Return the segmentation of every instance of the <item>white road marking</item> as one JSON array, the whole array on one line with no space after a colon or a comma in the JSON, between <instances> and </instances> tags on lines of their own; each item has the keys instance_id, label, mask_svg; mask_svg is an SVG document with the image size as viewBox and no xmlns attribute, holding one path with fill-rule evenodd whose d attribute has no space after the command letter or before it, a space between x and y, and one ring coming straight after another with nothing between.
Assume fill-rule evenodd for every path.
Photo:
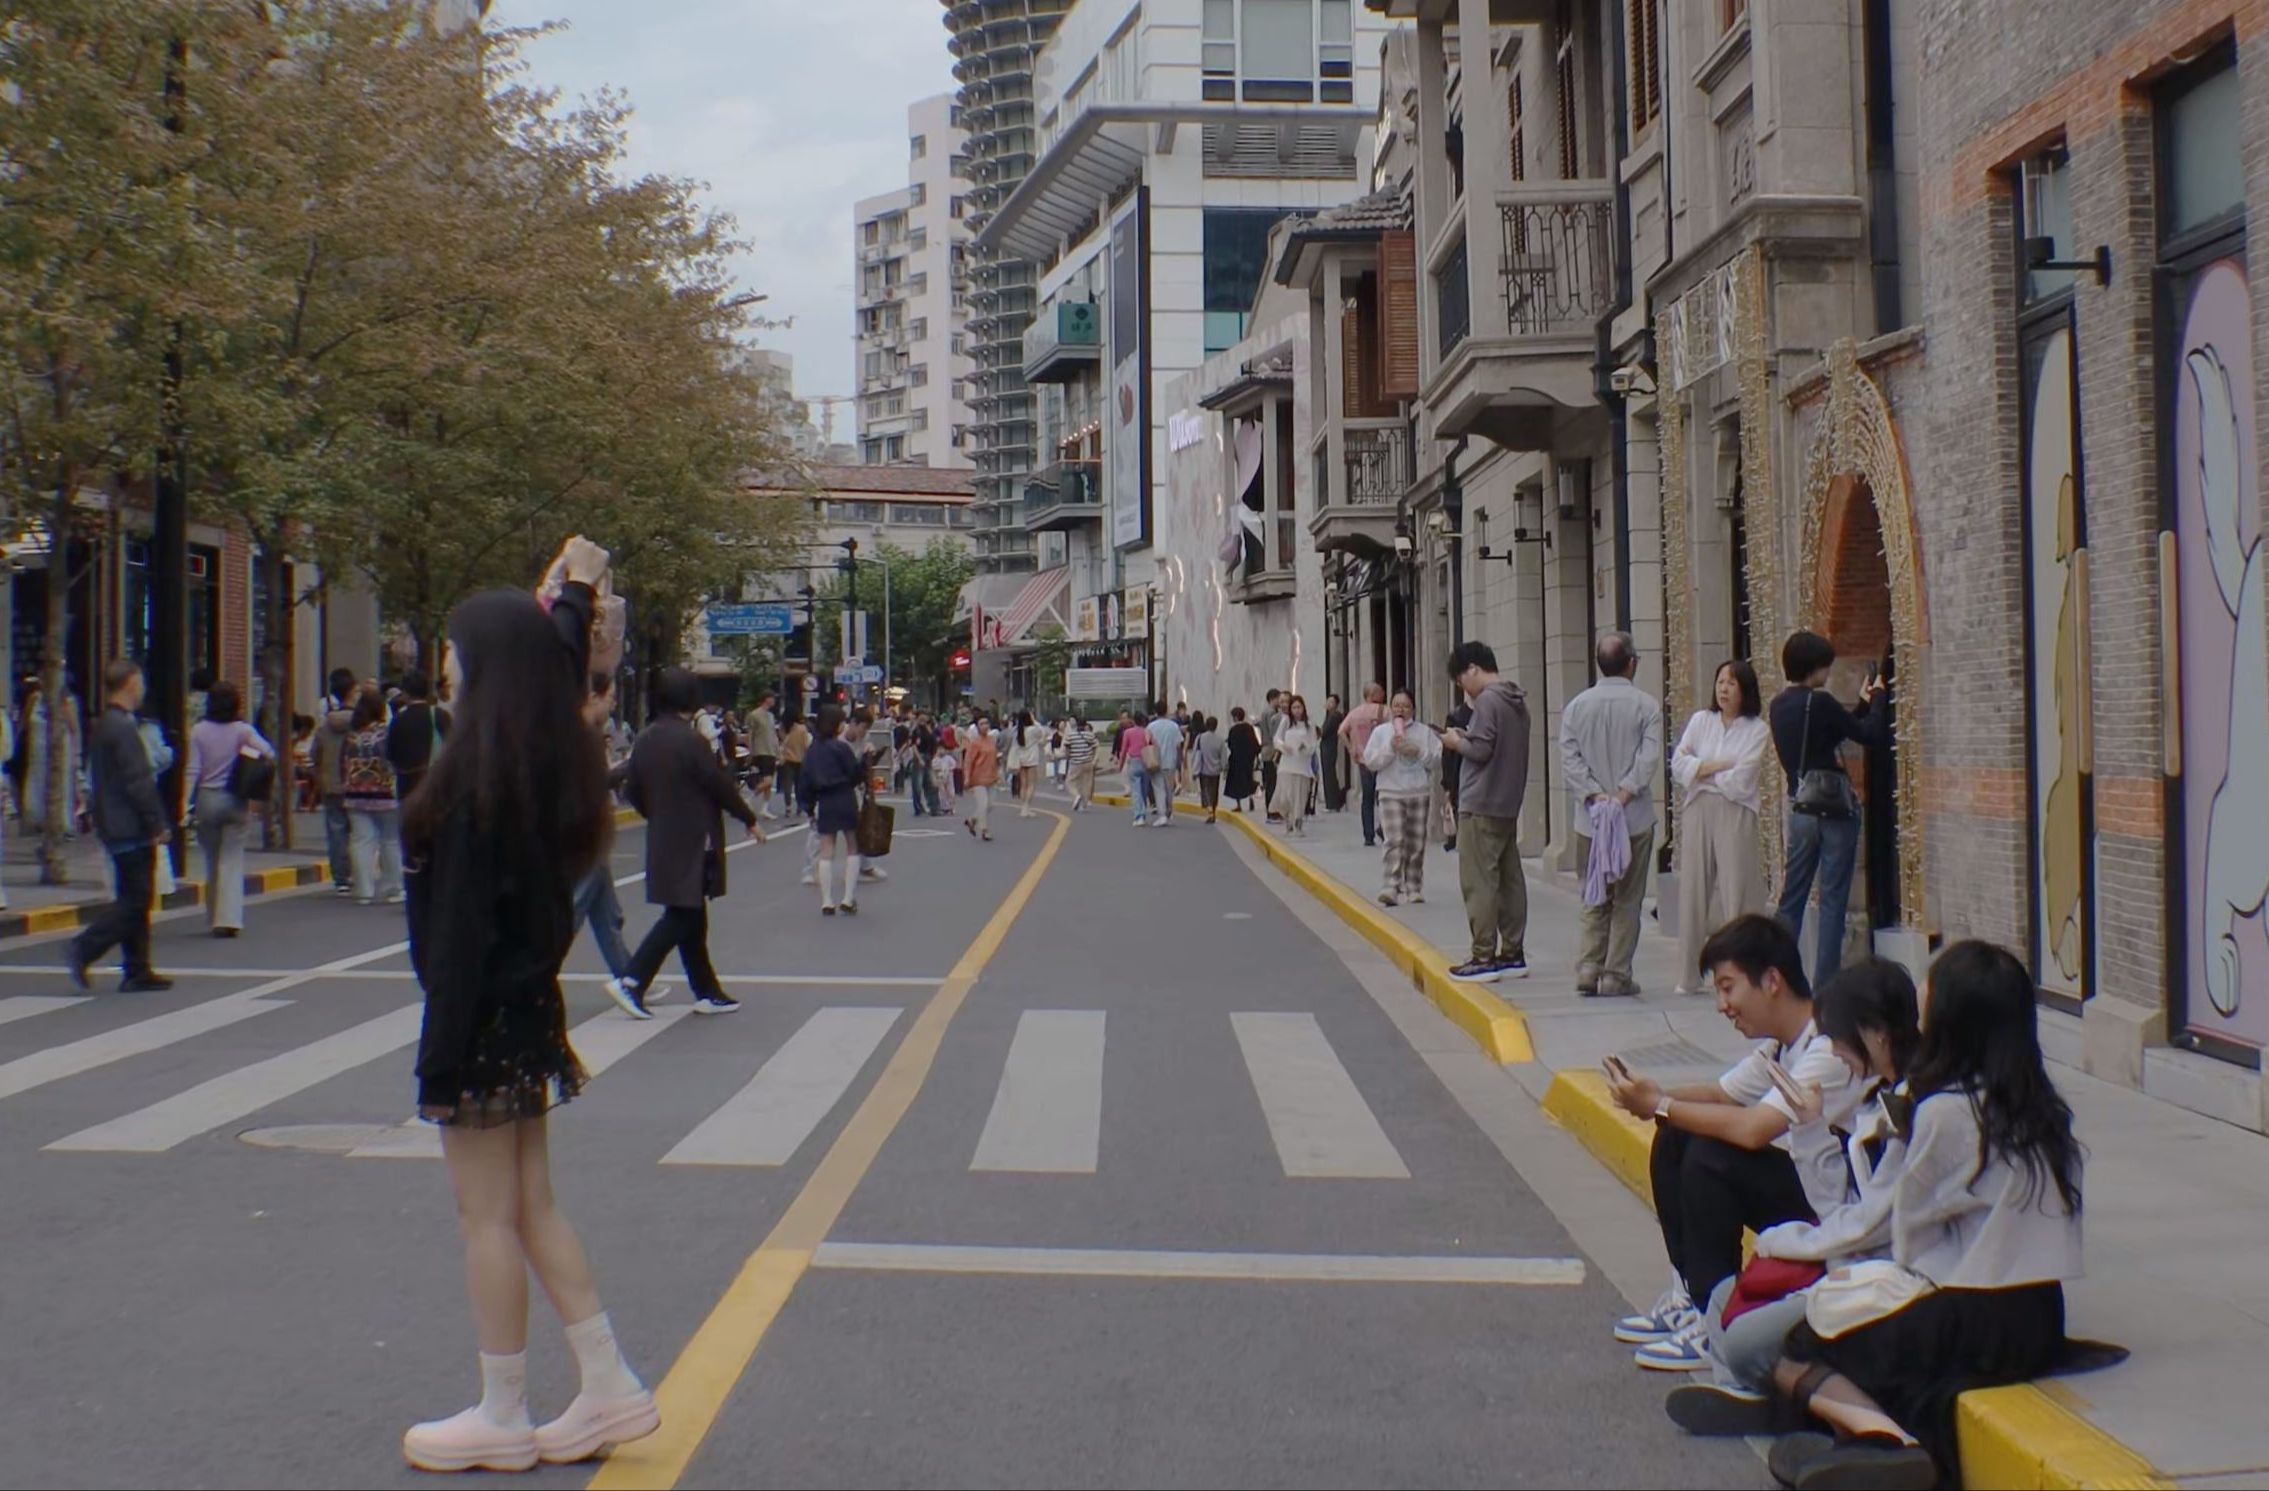
<instances>
[{"instance_id":1,"label":"white road marking","mask_svg":"<svg viewBox=\"0 0 2269 1491\"><path fill-rule=\"evenodd\" d=\"M665 1155L660 1163L690 1165L777 1166L785 1164L838 1103L901 1015L899 1008L830 1008L817 1010L743 1088L708 1117Z\"/></svg>"},{"instance_id":2,"label":"white road marking","mask_svg":"<svg viewBox=\"0 0 2269 1491\"><path fill-rule=\"evenodd\" d=\"M399 942L300 971L288 973L240 992L31 1054L0 1066L0 1099L169 1045L290 1004L268 996L404 952L408 943ZM102 996L135 1000L147 996Z\"/></svg>"},{"instance_id":3,"label":"white road marking","mask_svg":"<svg viewBox=\"0 0 2269 1491\"><path fill-rule=\"evenodd\" d=\"M723 974L720 981L729 984L763 986L934 987L943 981L943 975L765 974ZM176 979L254 978L259 979L293 978L305 983L337 978L352 981L413 981L417 975L409 969L360 969L334 974L305 974L297 970L277 968L223 968L191 967L167 970L167 976ZM0 974L33 974L54 980L58 970L37 966L0 964ZM598 984L610 977L605 973L561 973L562 984ZM0 1024L41 1012L35 1009L13 1016L4 1012L14 1000L0 1000ZM79 996L60 1003L77 1003L94 996ZM21 998L41 999L47 996L15 996Z\"/></svg>"},{"instance_id":4,"label":"white road marking","mask_svg":"<svg viewBox=\"0 0 2269 1491\"><path fill-rule=\"evenodd\" d=\"M1232 1013L1232 1025L1286 1176L1300 1178L1409 1178L1407 1168L1311 1013Z\"/></svg>"},{"instance_id":5,"label":"white road marking","mask_svg":"<svg viewBox=\"0 0 2269 1491\"><path fill-rule=\"evenodd\" d=\"M409 1005L307 1044L223 1074L159 1102L45 1145L48 1150L154 1153L164 1151L408 1045L418 1039L423 1005Z\"/></svg>"},{"instance_id":6,"label":"white road marking","mask_svg":"<svg viewBox=\"0 0 2269 1491\"><path fill-rule=\"evenodd\" d=\"M990 1112L969 1168L974 1171L1094 1174L1098 1167L1106 1015L1101 1011L1027 1010L1020 1016Z\"/></svg>"},{"instance_id":7,"label":"white road marking","mask_svg":"<svg viewBox=\"0 0 2269 1491\"><path fill-rule=\"evenodd\" d=\"M0 999L0 1025L41 1014L90 1002L92 996L46 996L30 995ZM53 969L39 970L52 976Z\"/></svg>"},{"instance_id":8,"label":"white road marking","mask_svg":"<svg viewBox=\"0 0 2269 1491\"><path fill-rule=\"evenodd\" d=\"M824 1242L812 1257L813 1268L934 1273L1181 1279L1256 1282L1451 1284L1572 1287L1584 1283L1586 1266L1577 1258L1336 1255L883 1244Z\"/></svg>"},{"instance_id":9,"label":"white road marking","mask_svg":"<svg viewBox=\"0 0 2269 1491\"><path fill-rule=\"evenodd\" d=\"M653 1021L633 1021L614 1009L580 1023L569 1033L570 1043L589 1076L594 1078L690 1013L691 1005L679 1004L656 1009ZM442 1151L439 1127L414 1117L379 1136L348 1151L348 1158L441 1158Z\"/></svg>"}]
</instances>

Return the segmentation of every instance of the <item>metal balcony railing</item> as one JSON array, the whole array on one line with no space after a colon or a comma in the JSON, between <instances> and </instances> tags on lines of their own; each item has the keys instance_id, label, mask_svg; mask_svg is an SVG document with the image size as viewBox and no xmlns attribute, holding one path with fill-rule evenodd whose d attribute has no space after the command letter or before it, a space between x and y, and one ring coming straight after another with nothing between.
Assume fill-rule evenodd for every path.
<instances>
[{"instance_id":1,"label":"metal balcony railing","mask_svg":"<svg viewBox=\"0 0 2269 1491\"><path fill-rule=\"evenodd\" d=\"M1615 290L1613 276L1614 231L1611 195L1604 184L1564 183L1520 189L1498 196L1501 233L1500 279L1507 314L1506 332L1516 337L1590 332L1598 318L1613 308Z\"/></svg>"},{"instance_id":2,"label":"metal balcony railing","mask_svg":"<svg viewBox=\"0 0 2269 1491\"><path fill-rule=\"evenodd\" d=\"M1411 453L1407 426L1397 423L1381 427L1349 427L1344 430L1344 454L1346 473L1346 501L1352 505L1396 504L1411 484Z\"/></svg>"},{"instance_id":3,"label":"metal balcony railing","mask_svg":"<svg viewBox=\"0 0 2269 1491\"><path fill-rule=\"evenodd\" d=\"M1100 463L1091 461L1065 461L1052 464L1033 474L1023 488L1022 522L1032 525L1048 521L1100 513L1102 496Z\"/></svg>"}]
</instances>

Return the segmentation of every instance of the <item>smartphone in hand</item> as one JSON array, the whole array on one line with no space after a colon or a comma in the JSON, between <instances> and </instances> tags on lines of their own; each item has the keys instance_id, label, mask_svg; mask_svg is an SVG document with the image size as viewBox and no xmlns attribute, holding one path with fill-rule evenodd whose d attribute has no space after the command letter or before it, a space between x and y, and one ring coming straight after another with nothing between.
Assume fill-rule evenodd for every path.
<instances>
[{"instance_id":1,"label":"smartphone in hand","mask_svg":"<svg viewBox=\"0 0 2269 1491\"><path fill-rule=\"evenodd\" d=\"M1622 1084L1627 1084L1635 1079L1619 1055L1611 1053L1602 1059L1602 1066L1611 1082Z\"/></svg>"}]
</instances>

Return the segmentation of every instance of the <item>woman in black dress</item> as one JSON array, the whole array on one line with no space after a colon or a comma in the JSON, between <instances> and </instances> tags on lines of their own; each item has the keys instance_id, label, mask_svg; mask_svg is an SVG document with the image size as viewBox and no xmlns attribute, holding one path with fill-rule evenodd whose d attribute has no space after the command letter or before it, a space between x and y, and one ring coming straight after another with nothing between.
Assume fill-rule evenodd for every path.
<instances>
[{"instance_id":1,"label":"woman in black dress","mask_svg":"<svg viewBox=\"0 0 2269 1491\"><path fill-rule=\"evenodd\" d=\"M582 721L595 590L608 571L607 552L578 537L562 553L566 582L548 614L530 593L493 591L467 601L450 617L447 673L457 708L450 742L410 801L404 826L411 958L426 997L417 1064L419 1116L438 1124L456 1201L484 1385L481 1402L451 1418L414 1425L402 1440L407 1461L427 1470L530 1469L539 1459L564 1464L653 1432L660 1422L652 1397L621 1355L577 1234L555 1207L549 1179L546 1112L578 1093L586 1076L568 1042L558 972L575 934L573 886L604 855L613 821L603 746ZM581 1391L563 1416L536 1428L525 1405L527 1274L532 1267L561 1318L581 1369Z\"/></svg>"},{"instance_id":2,"label":"woman in black dress","mask_svg":"<svg viewBox=\"0 0 2269 1491\"><path fill-rule=\"evenodd\" d=\"M1236 811L1242 813L1258 791L1256 771L1261 751L1261 741L1257 730L1248 720L1242 706L1232 708L1232 722L1227 739L1227 793Z\"/></svg>"},{"instance_id":3,"label":"woman in black dress","mask_svg":"<svg viewBox=\"0 0 2269 1491\"><path fill-rule=\"evenodd\" d=\"M812 804L813 830L818 848L817 868L823 915L857 915L855 894L860 868L857 841L859 790L866 780L866 770L858 751L843 739L844 713L838 705L829 704L820 709L817 738L806 757L801 783ZM840 902L836 900L832 866L839 861L843 866L843 887Z\"/></svg>"}]
</instances>

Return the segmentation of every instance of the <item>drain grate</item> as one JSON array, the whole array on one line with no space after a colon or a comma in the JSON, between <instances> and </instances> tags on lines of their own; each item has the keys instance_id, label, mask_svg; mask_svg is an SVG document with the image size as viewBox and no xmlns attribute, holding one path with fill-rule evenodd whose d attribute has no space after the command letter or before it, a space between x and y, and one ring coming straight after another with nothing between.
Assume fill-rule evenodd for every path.
<instances>
[{"instance_id":1,"label":"drain grate","mask_svg":"<svg viewBox=\"0 0 2269 1491\"><path fill-rule=\"evenodd\" d=\"M344 1154L391 1133L399 1127L395 1124L338 1123L270 1127L245 1130L236 1135L241 1142L257 1147L277 1149L298 1149L326 1153Z\"/></svg>"},{"instance_id":2,"label":"drain grate","mask_svg":"<svg viewBox=\"0 0 2269 1491\"><path fill-rule=\"evenodd\" d=\"M1625 1050L1617 1052L1634 1072L1642 1072L1655 1069L1676 1068L1693 1066L1718 1067L1729 1064L1705 1050L1680 1038Z\"/></svg>"}]
</instances>

